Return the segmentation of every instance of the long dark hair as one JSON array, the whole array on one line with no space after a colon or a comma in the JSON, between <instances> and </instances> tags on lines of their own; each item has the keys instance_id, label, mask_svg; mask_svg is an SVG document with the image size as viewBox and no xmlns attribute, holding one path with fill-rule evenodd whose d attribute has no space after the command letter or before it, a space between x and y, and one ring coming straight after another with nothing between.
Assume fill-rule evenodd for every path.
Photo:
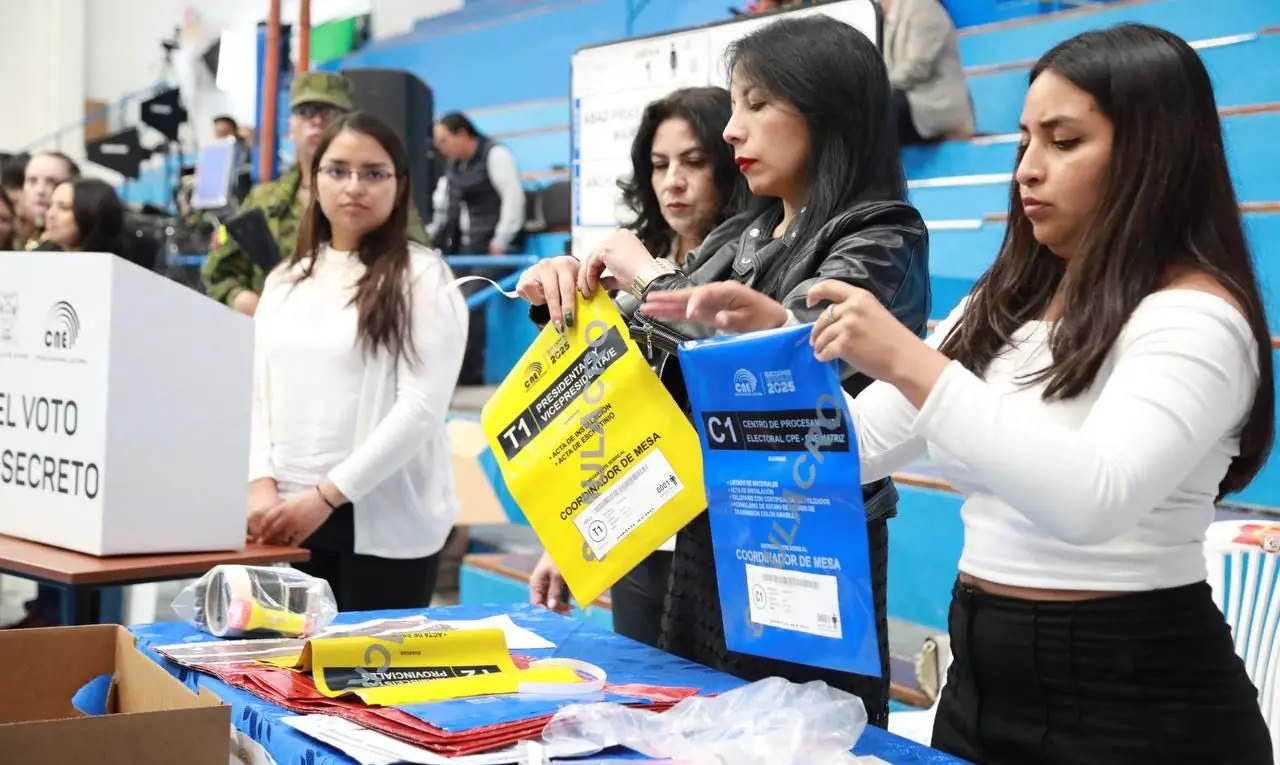
<instances>
[{"instance_id":1,"label":"long dark hair","mask_svg":"<svg viewBox=\"0 0 1280 765\"><path fill-rule=\"evenodd\" d=\"M396 202L388 219L361 239L357 254L366 269L356 285L356 292L351 302L358 311L357 338L366 352L373 352L381 346L395 357L403 354L405 358L416 361L412 342L411 303L408 292L410 273L409 243L407 230L411 193L408 171L409 159L404 145L390 126L379 118L367 112L355 111L331 122L320 139L312 160L311 178L319 178L321 163L332 141L343 131L369 136L378 142L392 159L397 187ZM300 281L312 275L319 249L332 239L332 227L314 191L300 225L296 248L288 264L301 266Z\"/></svg>"},{"instance_id":2,"label":"long dark hair","mask_svg":"<svg viewBox=\"0 0 1280 765\"><path fill-rule=\"evenodd\" d=\"M11 226L9 234L5 237L0 239L0 251L12 250L16 238L15 236L18 223L18 213L16 205L4 188L0 187L0 205L8 208L11 218Z\"/></svg>"},{"instance_id":3,"label":"long dark hair","mask_svg":"<svg viewBox=\"0 0 1280 765\"><path fill-rule=\"evenodd\" d=\"M798 18L777 20L735 41L728 51L729 71L796 107L809 129L810 147L806 176L808 191L806 214L797 218L795 236L805 240L842 211L863 200L906 200L906 185L896 132L892 119L892 93L884 58L873 42L853 27L821 14ZM773 198L757 201L759 214L769 210L780 211L781 202Z\"/></svg>"},{"instance_id":4,"label":"long dark hair","mask_svg":"<svg viewBox=\"0 0 1280 765\"><path fill-rule=\"evenodd\" d=\"M1011 185L1007 230L995 263L977 282L958 327L945 340L940 350L981 375L1019 327L1042 316L1057 293L1062 295L1062 311L1051 332L1052 364L1025 382L1045 384L1044 400L1072 398L1089 389L1138 303L1164 285L1173 271L1183 268L1206 273L1223 285L1241 306L1257 343L1260 378L1251 411L1240 433L1240 450L1219 487L1222 495L1243 489L1263 465L1274 438L1274 400L1271 343L1262 300L1227 163L1211 80L1200 58L1188 44L1169 32L1144 25L1126 24L1073 37L1048 51L1031 70L1030 82L1050 70L1090 95L1115 127L1110 166L1095 219L1084 233L1077 255L1068 263L1037 242L1022 207L1016 179Z\"/></svg>"},{"instance_id":5,"label":"long dark hair","mask_svg":"<svg viewBox=\"0 0 1280 765\"><path fill-rule=\"evenodd\" d=\"M124 207L112 186L104 181L94 178L78 178L70 182L73 194L72 212L78 233L78 240L74 249L87 252L104 252L118 255L123 253Z\"/></svg>"},{"instance_id":6,"label":"long dark hair","mask_svg":"<svg viewBox=\"0 0 1280 765\"><path fill-rule=\"evenodd\" d=\"M674 232L663 217L661 205L652 183L653 167L652 148L657 129L669 119L680 118L688 123L702 151L712 165L717 196L717 215L712 222L711 229L740 211L749 193L744 177L735 166L733 148L723 140L722 133L731 115L731 101L728 91L719 87L690 87L676 90L646 106L631 148L632 175L618 182L625 204L637 216L629 226L650 253L664 254L670 247Z\"/></svg>"}]
</instances>

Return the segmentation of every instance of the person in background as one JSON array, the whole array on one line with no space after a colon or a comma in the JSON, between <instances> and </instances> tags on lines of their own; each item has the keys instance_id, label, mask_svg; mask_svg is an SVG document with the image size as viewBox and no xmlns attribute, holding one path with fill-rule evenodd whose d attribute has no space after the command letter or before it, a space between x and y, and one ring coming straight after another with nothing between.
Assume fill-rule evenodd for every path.
<instances>
[{"instance_id":1,"label":"person in background","mask_svg":"<svg viewBox=\"0 0 1280 765\"><path fill-rule=\"evenodd\" d=\"M647 105L631 147L632 174L619 184L626 204L635 217L627 226L651 253L683 269L691 252L701 247L710 232L741 211L750 192L734 161L732 149L720 136L732 113L729 91L719 87L696 87L677 90ZM664 602L675 544L672 537L610 590L614 632L654 647L660 638ZM537 292L555 263L546 259L524 273L516 290L529 301L546 302ZM631 317L639 304L629 293L619 291L614 298L624 316ZM736 236L747 222L744 218L738 226L725 227L719 236Z\"/></svg>"},{"instance_id":2,"label":"person in background","mask_svg":"<svg viewBox=\"0 0 1280 765\"><path fill-rule=\"evenodd\" d=\"M21 207L24 212L20 215L34 227L30 235L22 245L24 249L33 250L42 242L44 219L52 203L53 192L59 185L80 177L80 168L73 160L59 152L37 152L31 156L25 168Z\"/></svg>"},{"instance_id":3,"label":"person in background","mask_svg":"<svg viewBox=\"0 0 1280 765\"><path fill-rule=\"evenodd\" d=\"M722 281L741 282L771 296L800 321L814 320L826 306L806 303L809 287L831 278L862 287L887 306L908 331L924 336L931 298L928 271L928 234L919 212L906 201L906 183L891 115L891 92L883 57L870 40L850 25L817 15L803 18L784 18L765 24L729 46L733 114L722 133L757 199L747 213L751 221L740 236L712 231L683 273L624 235L587 255L582 264L570 258L557 258L546 269L538 292L553 323L563 322L574 289L589 296L601 285L632 292L637 299L662 291ZM884 728L888 718L889 653L887 623L888 519L896 513L897 490L886 476L863 486L881 677L862 676L733 652L726 647L709 520L704 512L678 533L659 648L749 681L776 675L798 683L818 679L862 697L871 724ZM545 554L530 579L532 601L548 605L563 594L563 577ZM664 333L692 339L712 336L716 331L690 321L664 321ZM666 363L662 381L686 411L689 401L676 363ZM839 368L845 390L858 391L872 381L852 367Z\"/></svg>"},{"instance_id":4,"label":"person in background","mask_svg":"<svg viewBox=\"0 0 1280 765\"><path fill-rule=\"evenodd\" d=\"M255 364L251 438L248 535L269 543L304 546L311 551L311 560L296 567L329 582L341 611L428 607L434 588L440 551L458 513L445 421L465 346L466 307L448 266L437 253L407 239L411 200L407 150L391 128L371 114L356 112L334 119L316 145L308 171L316 196L299 225L297 250L268 276L255 319Z\"/></svg>"},{"instance_id":5,"label":"person in background","mask_svg":"<svg viewBox=\"0 0 1280 765\"><path fill-rule=\"evenodd\" d=\"M22 201L22 194L25 183L26 166L29 161L29 155L25 154L11 155L0 168L0 188L8 197L15 210L14 227L11 244L14 249L24 249L26 241L35 234L35 223L26 218Z\"/></svg>"},{"instance_id":6,"label":"person in background","mask_svg":"<svg viewBox=\"0 0 1280 765\"><path fill-rule=\"evenodd\" d=\"M295 76L290 91L289 136L295 147L297 163L277 179L254 187L239 209L260 208L265 212L270 228L276 238L282 261L291 258L295 247L299 225L310 201L313 181L310 171L315 150L328 124L351 111L353 107L352 87L347 78L317 71ZM222 230L216 233L217 245L207 258L202 272L208 296L251 317L256 309L267 274ZM412 241L425 244L429 242L416 209L410 209L409 236Z\"/></svg>"},{"instance_id":7,"label":"person in background","mask_svg":"<svg viewBox=\"0 0 1280 765\"><path fill-rule=\"evenodd\" d=\"M907 145L943 140L968 139L975 133L975 116L960 57L957 31L948 13L939 0L880 0L885 19L884 30L884 53L894 91L894 103L900 143Z\"/></svg>"},{"instance_id":8,"label":"person in background","mask_svg":"<svg viewBox=\"0 0 1280 765\"><path fill-rule=\"evenodd\" d=\"M102 180L76 178L58 184L48 196L50 202L42 216L44 228L40 239L31 241L28 248L43 251L78 251L120 254L123 248L124 208L113 188ZM62 592L50 585L38 585L36 598L25 604L27 612L23 620L7 628L28 628L56 626L61 623ZM37 154L31 159L38 177L45 178L56 171L63 162L48 162L49 168L35 165L44 155ZM34 198L42 195L44 183L28 184L27 191L35 190ZM78 173L78 168L68 159L64 163Z\"/></svg>"},{"instance_id":9,"label":"person in background","mask_svg":"<svg viewBox=\"0 0 1280 765\"><path fill-rule=\"evenodd\" d=\"M647 105L630 150L632 174L619 183L625 204L634 217L627 225L650 252L683 267L689 254L700 247L709 232L741 211L750 192L734 161L732 148L720 136L733 111L728 91L720 87L692 87L678 90ZM622 292L617 298L623 302L631 297Z\"/></svg>"},{"instance_id":10,"label":"person in background","mask_svg":"<svg viewBox=\"0 0 1280 765\"><path fill-rule=\"evenodd\" d=\"M225 115L219 115L213 119L212 123L215 138L219 139L234 138L240 141L239 134L239 127L236 121L232 117Z\"/></svg>"},{"instance_id":11,"label":"person in background","mask_svg":"<svg viewBox=\"0 0 1280 765\"><path fill-rule=\"evenodd\" d=\"M0 190L0 251L7 251L15 249L14 245L17 216L17 207L7 192Z\"/></svg>"},{"instance_id":12,"label":"person in background","mask_svg":"<svg viewBox=\"0 0 1280 765\"><path fill-rule=\"evenodd\" d=\"M234 193L237 200L243 200L252 189L251 172L251 145L243 136L243 132L234 119L227 115L221 115L213 118L213 129L215 138L221 140L234 139L237 151L236 170L237 183Z\"/></svg>"},{"instance_id":13,"label":"person in background","mask_svg":"<svg viewBox=\"0 0 1280 765\"><path fill-rule=\"evenodd\" d=\"M1080 34L1052 48L1031 68L1004 242L992 266L926 342L902 328L876 299L852 285L824 281L809 292L809 302L829 304L811 331L816 358L843 361L880 380L849 402L864 478L886 475L928 454L941 476L963 492L964 545L948 619L953 659L936 713L931 746L969 761L994 765L1118 765L1182 763L1272 765L1272 746L1257 694L1206 579L1204 540L1218 500L1246 488L1266 462L1275 434L1274 370L1267 316L1229 170L1211 79L1200 57L1186 42L1163 30L1138 24ZM757 292L722 284L653 298L641 309L707 320L733 304L735 331L782 319L786 309Z\"/></svg>"},{"instance_id":14,"label":"person in background","mask_svg":"<svg viewBox=\"0 0 1280 765\"><path fill-rule=\"evenodd\" d=\"M433 139L437 150L446 160L445 169L433 194L434 216L428 230L434 242L444 254L500 255L512 253L522 244L521 235L525 221L526 198L515 155L509 148L481 134L464 114L453 112L440 117L433 129ZM460 381L464 385L484 384L484 352L486 340L486 311L479 309L471 312L468 346ZM459 275L476 275L494 278L503 274L503 269L481 268L459 268ZM471 294L484 288L482 283L473 282L463 286L464 293Z\"/></svg>"},{"instance_id":15,"label":"person in background","mask_svg":"<svg viewBox=\"0 0 1280 765\"><path fill-rule=\"evenodd\" d=\"M45 229L40 249L59 249L67 251L102 252L120 255L123 251L124 208L114 189L103 180L91 178L80 178L59 185L52 196L51 205L45 219Z\"/></svg>"}]
</instances>

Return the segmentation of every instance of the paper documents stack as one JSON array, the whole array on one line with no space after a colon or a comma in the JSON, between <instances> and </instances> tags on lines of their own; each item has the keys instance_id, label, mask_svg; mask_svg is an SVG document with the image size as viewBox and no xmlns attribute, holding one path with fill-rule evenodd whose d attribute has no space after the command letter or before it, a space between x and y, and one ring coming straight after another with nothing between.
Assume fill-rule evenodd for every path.
<instances>
[{"instance_id":1,"label":"paper documents stack","mask_svg":"<svg viewBox=\"0 0 1280 765\"><path fill-rule=\"evenodd\" d=\"M459 756L490 752L541 736L542 729L560 705L588 699L625 698L641 707L661 711L698 692L694 689L608 683L590 686L601 690L586 697L573 695L571 669L532 677L543 688L558 682L565 682L564 698L545 695L527 698L493 679L505 676L526 681L536 660L516 652L555 648L553 644L502 615L481 620L443 622L417 616L333 627L312 638L331 641L343 663L366 665L348 668L343 686L334 679L343 673L322 674L320 688L313 676L317 653L302 639L188 642L154 647L157 652L174 662L211 675L296 714L328 716L423 749L422 762L433 763L428 755ZM358 690L350 681L354 674L384 672L397 660L367 646L408 646L404 659L416 651L415 635L430 643L452 641L454 651L473 652L463 660L471 667L487 664L497 671L469 674L454 672L438 686L451 692L420 691L433 683L390 683ZM473 696L506 693L492 698L511 705L505 714L479 716L494 723L458 725L458 716L436 715L433 710L474 700L458 698L460 684L479 679ZM335 723L304 723L295 727L321 740L340 734L349 739L350 727ZM502 656L492 657L496 645ZM486 655L477 660L476 650ZM436 723L447 718L452 724Z\"/></svg>"}]
</instances>

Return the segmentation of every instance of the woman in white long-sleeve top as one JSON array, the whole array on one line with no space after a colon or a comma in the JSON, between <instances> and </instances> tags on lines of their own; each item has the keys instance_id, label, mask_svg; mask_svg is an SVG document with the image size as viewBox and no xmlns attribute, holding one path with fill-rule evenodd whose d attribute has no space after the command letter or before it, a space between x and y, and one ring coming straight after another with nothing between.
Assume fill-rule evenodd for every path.
<instances>
[{"instance_id":1,"label":"woman in white long-sleeve top","mask_svg":"<svg viewBox=\"0 0 1280 765\"><path fill-rule=\"evenodd\" d=\"M1202 544L1218 498L1245 487L1264 463L1274 436L1273 372L1268 328L1227 165L1210 79L1196 53L1179 38L1151 27L1125 26L1079 35L1048 52L1032 70L1005 241L993 266L928 340L919 340L864 291L831 280L815 286L808 299L835 302L813 325L814 353L822 360L840 359L878 380L850 402L866 481L887 474L928 453L940 474L964 494L965 543L948 622L955 657L936 717L933 746L978 763L1242 763L1272 763L1271 744L1253 689L1207 586ZM641 311L694 316L740 332L778 320L783 307L737 284L717 283L679 294L653 293Z\"/></svg>"},{"instance_id":2,"label":"woman in white long-sleeve top","mask_svg":"<svg viewBox=\"0 0 1280 765\"><path fill-rule=\"evenodd\" d=\"M435 252L407 240L410 201L407 151L388 125L370 114L355 112L328 126L314 153L315 194L301 224L296 252L269 276L256 313L255 372L249 508L249 535L271 542L302 545L311 551L311 560L298 568L329 581L342 611L427 607L434 588L439 552L458 513L445 421L466 344L467 309L447 264Z\"/></svg>"}]
</instances>

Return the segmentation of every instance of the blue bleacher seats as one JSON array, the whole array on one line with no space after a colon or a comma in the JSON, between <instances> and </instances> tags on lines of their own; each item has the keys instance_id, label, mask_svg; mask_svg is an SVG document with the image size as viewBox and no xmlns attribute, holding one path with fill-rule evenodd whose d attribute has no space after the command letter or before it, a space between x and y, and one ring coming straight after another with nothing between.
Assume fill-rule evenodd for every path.
<instances>
[{"instance_id":1,"label":"blue bleacher seats","mask_svg":"<svg viewBox=\"0 0 1280 765\"><path fill-rule=\"evenodd\" d=\"M1280 133L1280 110L1268 112L1228 115L1222 121L1231 169L1240 200L1257 202L1280 200L1280 178L1274 169L1280 166L1280 143L1273 138ZM988 174L1009 174L1013 172L1017 149L1017 141L1011 137L997 142L950 142L933 146L912 146L904 150L904 164L908 177L917 180ZM929 219L957 219L1007 211L1007 184L994 184L993 188L979 187L970 190L981 199L931 199L936 194L946 196L936 189L915 189L911 197ZM948 201L958 204L959 208L947 207Z\"/></svg>"},{"instance_id":2,"label":"blue bleacher seats","mask_svg":"<svg viewBox=\"0 0 1280 765\"><path fill-rule=\"evenodd\" d=\"M1257 31L1273 21L1260 23L1269 0L1214 0L1210 4L1200 0L1164 0L1160 2L1119 3L1112 7L1037 19L1032 23L1016 24L989 31L980 28L963 31L960 40L961 57L966 67L994 66L1036 59L1055 44L1081 32L1123 22L1139 22L1163 27L1188 40L1204 39Z\"/></svg>"},{"instance_id":3,"label":"blue bleacher seats","mask_svg":"<svg viewBox=\"0 0 1280 765\"><path fill-rule=\"evenodd\" d=\"M1255 73L1268 71L1280 57L1280 35L1266 35L1260 37L1201 50L1200 54L1214 80L1217 99L1220 107L1235 107L1250 104L1280 101L1280 77L1258 77ZM969 86L975 105L979 132L986 133L1015 133L1027 84L1028 71L1025 67L1012 70L970 75ZM1187 39L1193 41L1210 39L1194 31Z\"/></svg>"}]
</instances>

